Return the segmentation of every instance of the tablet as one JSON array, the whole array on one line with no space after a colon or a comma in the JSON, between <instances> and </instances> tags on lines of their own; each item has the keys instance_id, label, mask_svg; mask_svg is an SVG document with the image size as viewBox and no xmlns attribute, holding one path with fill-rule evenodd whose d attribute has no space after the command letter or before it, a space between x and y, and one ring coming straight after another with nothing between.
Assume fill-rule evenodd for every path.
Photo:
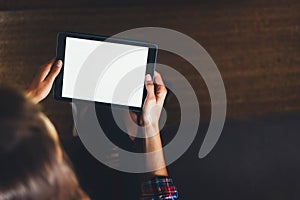
<instances>
[{"instance_id":1,"label":"tablet","mask_svg":"<svg viewBox=\"0 0 300 200\"><path fill-rule=\"evenodd\" d=\"M136 111L140 111L147 93L144 85L145 79L145 75L150 74L153 78L157 53L157 45L145 42L105 36L100 36L87 34L67 32L59 32L57 38L57 43L56 58L63 60L63 67L55 81L54 86L54 95L55 99L66 101L72 101L73 99L85 101L90 101L105 105L115 105L119 107L128 107L132 110Z\"/></svg>"}]
</instances>

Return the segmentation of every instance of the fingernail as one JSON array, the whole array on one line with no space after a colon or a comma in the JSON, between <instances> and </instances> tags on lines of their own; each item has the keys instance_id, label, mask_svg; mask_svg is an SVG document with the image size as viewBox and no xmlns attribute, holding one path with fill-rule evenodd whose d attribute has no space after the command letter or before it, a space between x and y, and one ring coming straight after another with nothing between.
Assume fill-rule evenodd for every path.
<instances>
[{"instance_id":1,"label":"fingernail","mask_svg":"<svg viewBox=\"0 0 300 200\"><path fill-rule=\"evenodd\" d=\"M61 60L58 60L56 63L57 68L58 67L62 67L62 63L63 64Z\"/></svg>"},{"instance_id":2,"label":"fingernail","mask_svg":"<svg viewBox=\"0 0 300 200\"><path fill-rule=\"evenodd\" d=\"M149 73L148 75L147 73L146 77L146 81L151 81L152 79Z\"/></svg>"}]
</instances>

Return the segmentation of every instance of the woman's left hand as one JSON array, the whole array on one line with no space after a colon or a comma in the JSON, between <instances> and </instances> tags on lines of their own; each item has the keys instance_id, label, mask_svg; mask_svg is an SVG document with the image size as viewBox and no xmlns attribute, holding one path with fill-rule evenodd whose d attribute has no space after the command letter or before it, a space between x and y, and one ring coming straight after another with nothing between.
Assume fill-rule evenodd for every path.
<instances>
[{"instance_id":1,"label":"woman's left hand","mask_svg":"<svg viewBox=\"0 0 300 200\"><path fill-rule=\"evenodd\" d=\"M59 73L62 67L62 61L60 60L55 61L53 58L50 62L40 67L39 71L35 77L34 78L30 86L25 93L29 98L31 98L34 103L38 103L47 97L52 87L53 83L55 79Z\"/></svg>"}]
</instances>

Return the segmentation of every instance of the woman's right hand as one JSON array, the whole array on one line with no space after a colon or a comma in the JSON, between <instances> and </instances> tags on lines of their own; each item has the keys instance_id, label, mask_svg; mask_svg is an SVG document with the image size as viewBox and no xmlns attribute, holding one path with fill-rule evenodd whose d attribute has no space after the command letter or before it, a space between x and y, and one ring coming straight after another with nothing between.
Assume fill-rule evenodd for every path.
<instances>
[{"instance_id":1,"label":"woman's right hand","mask_svg":"<svg viewBox=\"0 0 300 200\"><path fill-rule=\"evenodd\" d=\"M156 90L155 92L154 87L154 85L150 75L148 74L146 75L145 82L145 86L147 91L147 95L145 99L142 111L142 124L146 130L153 131L155 132L151 133L146 133L151 135L159 133L159 120L163 106L165 98L167 94L167 89L166 89L161 76L158 72L155 71L154 75L154 79L157 85Z\"/></svg>"},{"instance_id":2,"label":"woman's right hand","mask_svg":"<svg viewBox=\"0 0 300 200\"><path fill-rule=\"evenodd\" d=\"M159 132L159 120L164 102L167 93L167 89L166 89L161 76L158 72L155 71L154 75L154 79L157 85L156 91L154 90L154 86L153 81L150 75L148 73L145 77L145 84L147 92L147 96L146 96L142 110L142 114L139 123L137 123L138 118L136 113L134 112L130 112L130 116L135 123L138 124L142 125L147 135L151 135L158 134ZM132 133L129 135L135 135L137 134L133 132L137 132L137 126L131 126L133 125L129 122L126 123L127 129ZM127 114L125 117L125 122L127 119Z\"/></svg>"}]
</instances>

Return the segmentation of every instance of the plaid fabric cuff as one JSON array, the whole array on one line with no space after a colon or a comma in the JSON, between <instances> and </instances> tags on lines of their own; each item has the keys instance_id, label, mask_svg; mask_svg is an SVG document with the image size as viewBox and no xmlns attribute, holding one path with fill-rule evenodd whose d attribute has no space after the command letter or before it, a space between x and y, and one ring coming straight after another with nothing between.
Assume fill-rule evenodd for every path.
<instances>
[{"instance_id":1,"label":"plaid fabric cuff","mask_svg":"<svg viewBox=\"0 0 300 200\"><path fill-rule=\"evenodd\" d=\"M156 177L148 181L142 183L142 191L141 200L174 200L178 199L178 194L177 189L174 185L173 180L169 177Z\"/></svg>"}]
</instances>

